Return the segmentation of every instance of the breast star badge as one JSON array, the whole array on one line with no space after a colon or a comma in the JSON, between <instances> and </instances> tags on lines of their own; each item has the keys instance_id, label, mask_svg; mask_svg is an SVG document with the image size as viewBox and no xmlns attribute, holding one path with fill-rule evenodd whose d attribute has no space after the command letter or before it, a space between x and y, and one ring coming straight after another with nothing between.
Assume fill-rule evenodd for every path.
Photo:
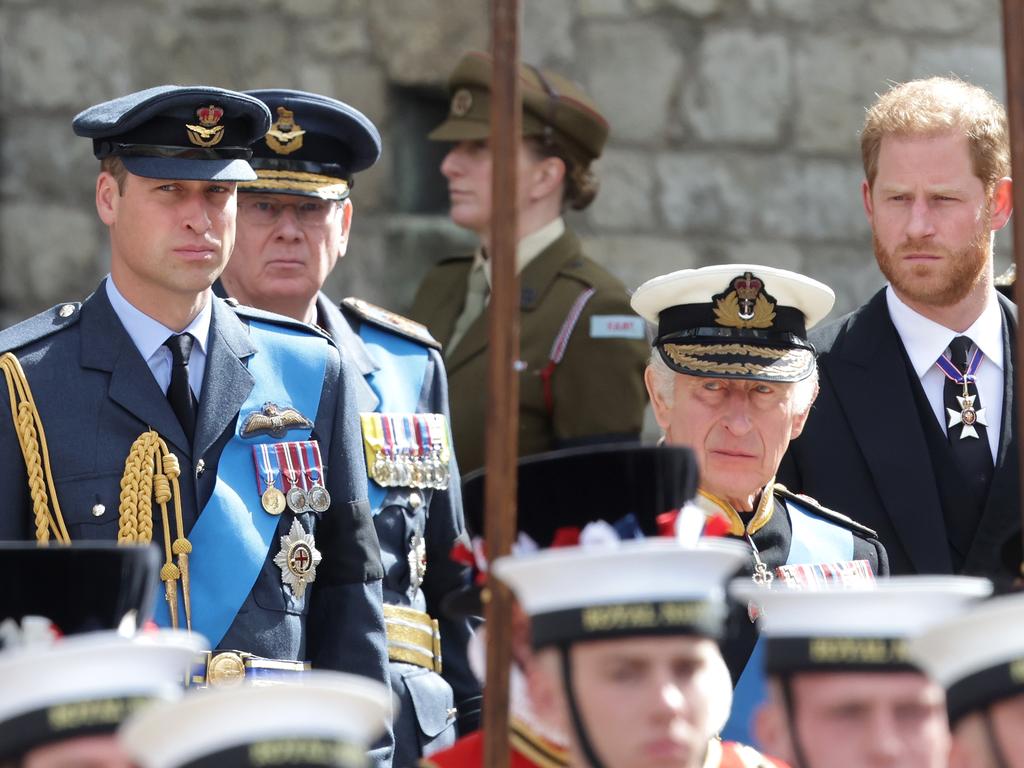
<instances>
[{"instance_id":1,"label":"breast star badge","mask_svg":"<svg viewBox=\"0 0 1024 768\"><path fill-rule=\"evenodd\" d=\"M307 585L315 581L316 569L322 558L321 553L316 549L313 535L306 532L298 519L293 519L289 534L280 537L280 551L274 556L274 562L281 570L282 581L297 599L302 599Z\"/></svg>"},{"instance_id":2,"label":"breast star badge","mask_svg":"<svg viewBox=\"0 0 1024 768\"><path fill-rule=\"evenodd\" d=\"M958 412L954 409L946 408L949 420L947 427L951 428L957 425L962 425L960 439L973 438L980 438L974 425L988 426L984 408L974 409L975 395L956 396L962 410Z\"/></svg>"}]
</instances>

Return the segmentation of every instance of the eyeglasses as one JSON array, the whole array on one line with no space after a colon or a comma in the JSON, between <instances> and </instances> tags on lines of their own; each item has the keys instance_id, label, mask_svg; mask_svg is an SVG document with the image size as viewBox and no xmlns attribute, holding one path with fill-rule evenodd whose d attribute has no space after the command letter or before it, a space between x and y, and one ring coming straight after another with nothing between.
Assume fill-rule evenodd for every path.
<instances>
[{"instance_id":1,"label":"eyeglasses","mask_svg":"<svg viewBox=\"0 0 1024 768\"><path fill-rule=\"evenodd\" d=\"M250 222L261 225L269 225L278 221L285 209L293 209L294 216L301 226L315 226L325 224L335 209L335 202L316 199L304 199L300 202L292 203L283 203L271 198L252 197L248 195L239 195L238 212Z\"/></svg>"}]
</instances>

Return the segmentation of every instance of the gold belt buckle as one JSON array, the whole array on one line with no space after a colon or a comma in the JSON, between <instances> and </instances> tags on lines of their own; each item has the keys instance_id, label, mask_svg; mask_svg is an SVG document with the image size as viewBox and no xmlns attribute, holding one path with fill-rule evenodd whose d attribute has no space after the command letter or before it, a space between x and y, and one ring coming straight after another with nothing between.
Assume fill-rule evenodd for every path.
<instances>
[{"instance_id":1,"label":"gold belt buckle","mask_svg":"<svg viewBox=\"0 0 1024 768\"><path fill-rule=\"evenodd\" d=\"M227 688L236 687L242 683L245 678L245 671L246 667L244 657L249 655L231 651L212 653L208 665L206 682L209 687L218 688Z\"/></svg>"}]
</instances>

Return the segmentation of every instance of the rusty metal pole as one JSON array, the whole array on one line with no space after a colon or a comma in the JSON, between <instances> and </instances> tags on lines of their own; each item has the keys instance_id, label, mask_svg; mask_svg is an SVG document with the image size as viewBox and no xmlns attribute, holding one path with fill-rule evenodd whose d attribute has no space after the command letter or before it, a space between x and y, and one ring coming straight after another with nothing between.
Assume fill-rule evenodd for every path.
<instances>
[{"instance_id":1,"label":"rusty metal pole","mask_svg":"<svg viewBox=\"0 0 1024 768\"><path fill-rule=\"evenodd\" d=\"M1024 212L1024 0L1003 0L1004 47L1006 67L1007 103L1012 161L1011 174L1015 182L1013 189L1013 200L1015 212ZM1017 322L1015 345L1016 352L1014 404L1018 411L1015 427L1018 434L1024 434L1024 408L1019 407L1024 400L1024 378L1019 373L1019 367L1024 359L1024 323ZM1024 278L1024 225L1016 220L1013 224L1013 250L1018 280ZM1024 501L1024 452L1019 452L1021 497ZM1024 514L1024 503L1020 512ZM1024 576L1024 572L1017 575Z\"/></svg>"},{"instance_id":2,"label":"rusty metal pole","mask_svg":"<svg viewBox=\"0 0 1024 768\"><path fill-rule=\"evenodd\" d=\"M519 283L515 268L517 238L517 162L521 136L521 107L518 72L519 62L519 0L492 0L492 43L493 67L491 88L490 147L492 154L492 188L490 257L492 274L489 314L488 409L486 441L485 534L489 562L510 552L516 530L516 498L519 388L516 362L519 357ZM489 579L486 610L487 646L487 674L483 711L484 765L490 768L506 768L509 764L509 676L511 660L511 594L502 584Z\"/></svg>"}]
</instances>

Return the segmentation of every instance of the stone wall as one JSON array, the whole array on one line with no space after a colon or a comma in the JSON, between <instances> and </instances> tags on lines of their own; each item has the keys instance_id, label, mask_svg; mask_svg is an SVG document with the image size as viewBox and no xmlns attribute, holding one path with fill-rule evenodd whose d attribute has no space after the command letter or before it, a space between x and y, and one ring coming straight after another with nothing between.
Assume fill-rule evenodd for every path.
<instances>
[{"instance_id":1,"label":"stone wall","mask_svg":"<svg viewBox=\"0 0 1024 768\"><path fill-rule=\"evenodd\" d=\"M860 203L857 134L865 107L889 82L933 74L959 73L1004 97L999 0L524 0L523 57L560 70L583 83L607 113L612 126L612 140L599 165L603 191L591 209L571 219L585 237L589 252L633 286L657 272L721 261L756 261L804 271L831 284L839 295L838 312L857 306L880 284ZM400 211L396 193L408 166L387 142L400 131L394 102L403 89L419 89L441 100L445 77L463 50L488 45L488 2L480 0L0 0L0 321L8 322L91 289L107 268L105 233L95 215L92 198L96 164L88 141L72 136L69 120L85 105L164 82L200 82L238 89L283 86L319 91L352 102L379 123L386 142L383 162L356 180L354 244L329 286L334 295L359 295L400 310L407 306L422 274L435 261L471 243L440 214ZM1009 236L999 237L997 268L1008 263Z\"/></svg>"}]
</instances>

